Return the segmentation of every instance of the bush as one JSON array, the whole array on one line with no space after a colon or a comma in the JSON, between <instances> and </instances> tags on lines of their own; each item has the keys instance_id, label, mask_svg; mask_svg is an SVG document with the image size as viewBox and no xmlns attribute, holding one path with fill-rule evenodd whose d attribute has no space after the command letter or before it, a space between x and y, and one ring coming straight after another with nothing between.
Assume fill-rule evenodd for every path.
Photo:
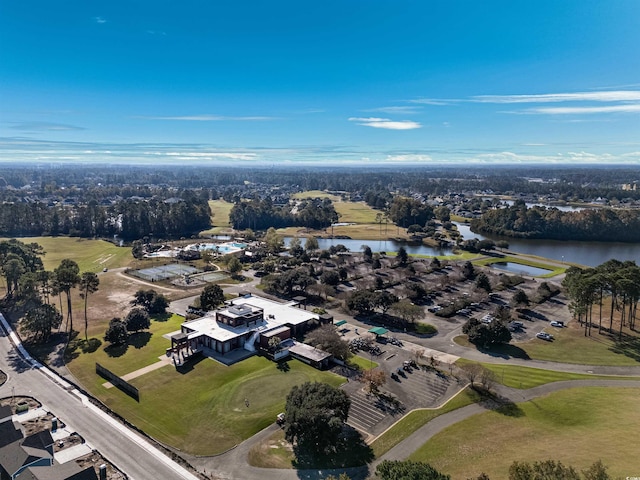
<instances>
[{"instance_id":1,"label":"bush","mask_svg":"<svg viewBox=\"0 0 640 480\"><path fill-rule=\"evenodd\" d=\"M433 325L425 323L421 323L419 322L415 324L415 329L416 333L428 335L433 335L438 333L438 332L437 328Z\"/></svg>"}]
</instances>

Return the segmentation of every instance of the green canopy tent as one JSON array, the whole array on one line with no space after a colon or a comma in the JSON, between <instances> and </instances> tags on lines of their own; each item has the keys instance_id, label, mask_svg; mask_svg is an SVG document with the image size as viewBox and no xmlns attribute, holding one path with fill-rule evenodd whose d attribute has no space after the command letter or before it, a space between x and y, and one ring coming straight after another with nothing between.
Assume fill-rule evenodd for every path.
<instances>
[{"instance_id":1,"label":"green canopy tent","mask_svg":"<svg viewBox=\"0 0 640 480\"><path fill-rule=\"evenodd\" d=\"M382 327L375 327L368 330L369 333L372 333L377 336L381 336L389 332L388 331L388 330Z\"/></svg>"}]
</instances>

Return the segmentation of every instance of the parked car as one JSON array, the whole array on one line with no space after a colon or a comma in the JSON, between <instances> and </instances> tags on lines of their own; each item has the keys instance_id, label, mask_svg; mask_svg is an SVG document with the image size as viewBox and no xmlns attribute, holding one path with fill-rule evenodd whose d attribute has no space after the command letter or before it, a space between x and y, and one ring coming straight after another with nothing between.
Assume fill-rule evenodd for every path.
<instances>
[{"instance_id":1,"label":"parked car","mask_svg":"<svg viewBox=\"0 0 640 480\"><path fill-rule=\"evenodd\" d=\"M538 338L548 341L552 341L554 337L552 335L545 332L540 332L535 336Z\"/></svg>"},{"instance_id":2,"label":"parked car","mask_svg":"<svg viewBox=\"0 0 640 480\"><path fill-rule=\"evenodd\" d=\"M550 326L554 327L563 328L565 325L563 321L551 321L550 324Z\"/></svg>"}]
</instances>

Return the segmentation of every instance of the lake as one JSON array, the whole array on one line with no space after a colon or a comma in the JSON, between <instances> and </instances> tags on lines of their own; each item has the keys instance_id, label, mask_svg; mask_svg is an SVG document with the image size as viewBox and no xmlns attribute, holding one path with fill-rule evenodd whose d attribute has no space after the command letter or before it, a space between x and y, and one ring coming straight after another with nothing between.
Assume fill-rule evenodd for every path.
<instances>
[{"instance_id":1,"label":"lake","mask_svg":"<svg viewBox=\"0 0 640 480\"><path fill-rule=\"evenodd\" d=\"M566 242L555 240L542 240L520 239L482 235L471 232L469 225L454 222L464 239L476 238L480 239L505 240L509 243L509 250L518 253L528 254L561 261L595 267L613 258L623 261L631 260L640 265L640 244L634 243L598 242ZM340 244L355 252L361 251L362 245L367 245L375 252L397 252L400 246L404 246L408 253L432 256L454 255L453 249L448 248L440 249L423 245L393 241L338 239L324 239L318 238L319 249L325 249ZM285 237L285 244L287 247L293 237ZM305 238L300 237L301 243L304 247Z\"/></svg>"},{"instance_id":2,"label":"lake","mask_svg":"<svg viewBox=\"0 0 640 480\"><path fill-rule=\"evenodd\" d=\"M640 265L640 244L636 243L602 242L592 242L545 240L519 239L478 234L471 232L469 225L454 222L464 239L478 238L476 239L506 240L509 244L509 250L519 253L534 255L547 258L594 267L614 258L622 261L631 260Z\"/></svg>"}]
</instances>

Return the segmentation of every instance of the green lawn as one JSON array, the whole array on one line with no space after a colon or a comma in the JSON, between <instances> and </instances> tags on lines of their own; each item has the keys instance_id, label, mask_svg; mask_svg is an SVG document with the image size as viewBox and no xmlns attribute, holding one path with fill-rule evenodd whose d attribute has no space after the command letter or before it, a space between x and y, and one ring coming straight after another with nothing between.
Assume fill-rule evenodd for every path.
<instances>
[{"instance_id":1,"label":"green lawn","mask_svg":"<svg viewBox=\"0 0 640 480\"><path fill-rule=\"evenodd\" d=\"M209 206L211 210L212 214L212 227L230 227L229 219L229 215L232 208L233 204L220 199L218 200L209 200Z\"/></svg>"},{"instance_id":2,"label":"green lawn","mask_svg":"<svg viewBox=\"0 0 640 480\"><path fill-rule=\"evenodd\" d=\"M575 467L579 471L586 468L599 459L609 467L609 474L614 478L627 476L638 471L637 443L632 440L637 437L637 429L640 422L640 410L637 402L640 392L637 388L608 388L590 387L565 390L505 410L483 413L451 426L437 435L410 456L410 460L427 462L437 469L457 479L476 477L483 471L491 478L508 478L508 467L516 460L529 462L553 459Z\"/></svg>"},{"instance_id":3,"label":"green lawn","mask_svg":"<svg viewBox=\"0 0 640 480\"><path fill-rule=\"evenodd\" d=\"M357 366L362 370L366 370L378 367L378 363L374 362L371 358L366 358L358 355L354 355L350 358L348 363L353 364Z\"/></svg>"},{"instance_id":4,"label":"green lawn","mask_svg":"<svg viewBox=\"0 0 640 480\"><path fill-rule=\"evenodd\" d=\"M428 422L441 415L476 402L480 401L481 397L476 391L469 388L466 388L440 408L434 409L421 409L412 411L377 438L371 445L377 458L384 454L403 440L408 437Z\"/></svg>"},{"instance_id":5,"label":"green lawn","mask_svg":"<svg viewBox=\"0 0 640 480\"><path fill-rule=\"evenodd\" d=\"M95 362L99 363L116 374L123 375L152 364L158 361L158 357L165 354L166 348L170 347L170 340L164 339L162 335L179 330L184 318L174 314L165 321L152 321L149 331L131 335L129 339L129 344L127 348L120 347L112 348L109 343L104 343L94 353L81 353L75 358L68 362L67 366L71 371L85 386L93 385L101 385L105 381L95 376Z\"/></svg>"},{"instance_id":6,"label":"green lawn","mask_svg":"<svg viewBox=\"0 0 640 480\"><path fill-rule=\"evenodd\" d=\"M195 455L211 455L221 453L255 434L275 421L276 415L284 409L286 396L292 387L308 381L320 381L338 386L345 380L340 376L317 370L298 361L288 361L288 369L279 369L275 362L255 356L229 367L205 358L186 373L180 373L170 366L159 369L130 381L140 390L140 404L116 389L104 390L99 396L107 405L155 438L179 449ZM245 399L249 399L249 407L245 407Z\"/></svg>"},{"instance_id":7,"label":"green lawn","mask_svg":"<svg viewBox=\"0 0 640 480\"><path fill-rule=\"evenodd\" d=\"M290 196L294 199L318 198L329 198L332 202L336 202L340 201L340 197L336 195L330 194L326 192L318 190L312 190L306 191L296 193Z\"/></svg>"},{"instance_id":8,"label":"green lawn","mask_svg":"<svg viewBox=\"0 0 640 480\"><path fill-rule=\"evenodd\" d=\"M344 382L344 378L327 372L322 372L297 361L289 361L286 368L278 368L277 364L261 357L252 357L229 368L210 359L203 359L187 372L179 373L170 365L130 380L140 391L140 404L115 388L105 389L104 379L95 374L95 362L99 363L121 376L156 362L171 343L161 335L177 330L183 319L175 314L164 322L152 322L150 337L145 337L146 333L137 334L144 340L125 349L117 349L109 355L104 343L95 353L81 353L67 364L69 369L84 387L115 411L158 440L192 454L205 455L220 453L256 433L273 422L277 414L284 408L285 398L292 386L309 381L320 381L337 386ZM245 407L244 398L249 399L250 407Z\"/></svg>"},{"instance_id":9,"label":"green lawn","mask_svg":"<svg viewBox=\"0 0 640 480\"><path fill-rule=\"evenodd\" d=\"M62 259L68 258L77 262L81 272L91 271L96 272L100 271L104 268L114 268L128 266L133 260L130 247L119 247L107 241L76 238L77 237L30 237L19 239L25 243L37 243L43 247L46 253L43 258L45 270L52 270L57 267Z\"/></svg>"},{"instance_id":10,"label":"green lawn","mask_svg":"<svg viewBox=\"0 0 640 480\"><path fill-rule=\"evenodd\" d=\"M623 377L569 373L559 372L534 368L511 365L502 365L486 363L481 363L481 365L495 373L497 382L506 386L521 389L527 389L553 382L571 380L606 379L629 380L640 380L640 377ZM478 363L464 359L459 359L455 364L459 366L466 364Z\"/></svg>"},{"instance_id":11,"label":"green lawn","mask_svg":"<svg viewBox=\"0 0 640 480\"><path fill-rule=\"evenodd\" d=\"M496 347L494 352L520 358L527 358L573 364L623 366L640 366L640 337L620 345L608 337L594 332L591 337L584 337L580 329L570 328L562 329L546 329L555 336L554 342L547 342L536 338L526 342ZM454 338L455 343L470 348L477 348L468 342L466 335L461 335Z\"/></svg>"},{"instance_id":12,"label":"green lawn","mask_svg":"<svg viewBox=\"0 0 640 480\"><path fill-rule=\"evenodd\" d=\"M363 224L372 224L376 223L376 215L381 212L372 208L364 202L334 202L334 207L336 211L340 216L338 221L343 222ZM388 229L391 231L394 225L391 221L388 225ZM382 227L384 231L384 224Z\"/></svg>"}]
</instances>

